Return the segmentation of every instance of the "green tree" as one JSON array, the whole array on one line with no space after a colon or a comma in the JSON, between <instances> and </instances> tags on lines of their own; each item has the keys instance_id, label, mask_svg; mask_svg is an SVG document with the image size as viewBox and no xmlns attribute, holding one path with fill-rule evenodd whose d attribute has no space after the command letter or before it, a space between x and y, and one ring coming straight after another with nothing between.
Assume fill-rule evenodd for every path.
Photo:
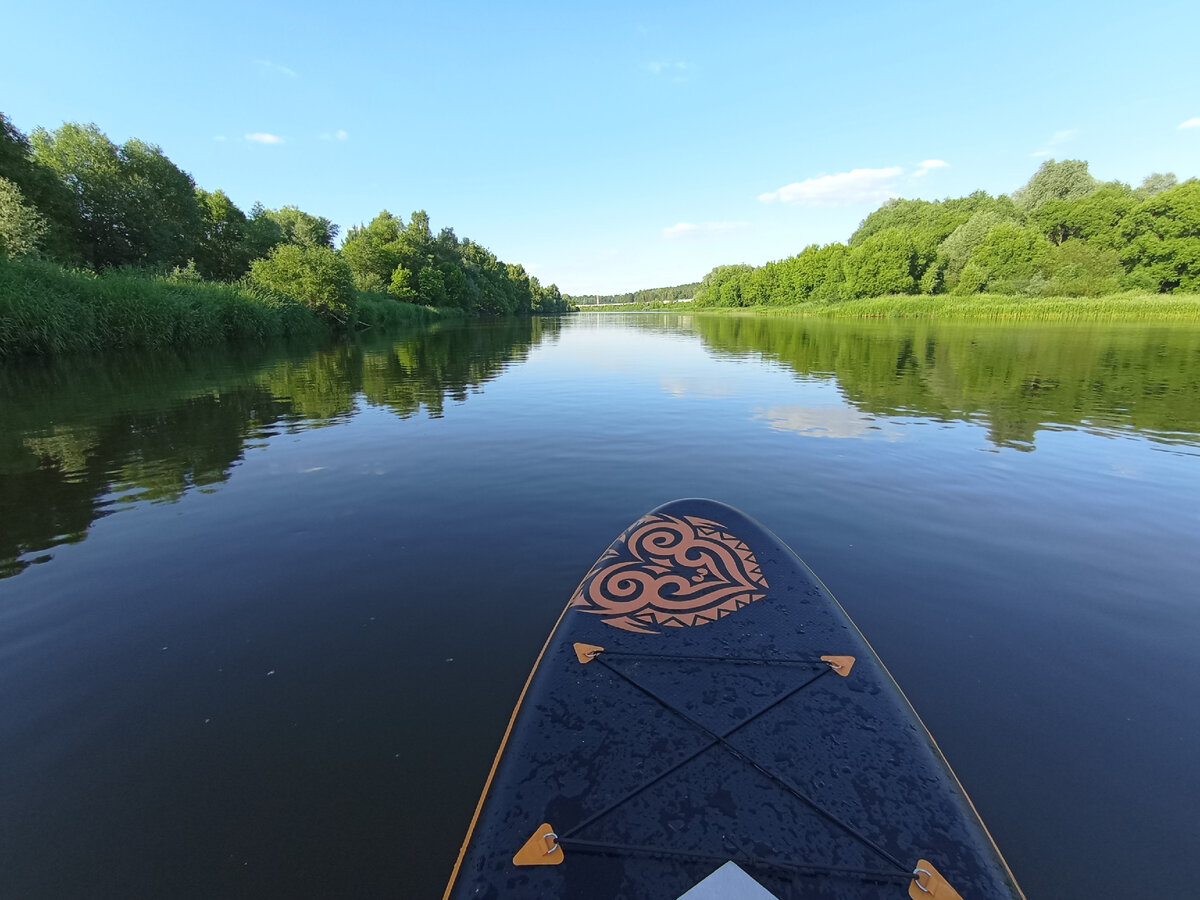
<instances>
[{"instance_id":1,"label":"green tree","mask_svg":"<svg viewBox=\"0 0 1200 900\"><path fill-rule=\"evenodd\" d=\"M1025 293L1038 292L1043 278L1041 272L1050 247L1046 238L1034 229L1009 222L994 225L971 255L963 270L959 285L961 294L985 290L1001 293Z\"/></svg>"},{"instance_id":2,"label":"green tree","mask_svg":"<svg viewBox=\"0 0 1200 900\"><path fill-rule=\"evenodd\" d=\"M488 250L467 238L460 242L460 251L471 297L472 308L483 315L506 315L513 313L515 301L507 276L507 268Z\"/></svg>"},{"instance_id":3,"label":"green tree","mask_svg":"<svg viewBox=\"0 0 1200 900\"><path fill-rule=\"evenodd\" d=\"M983 242L991 228L1011 219L998 209L981 209L972 215L968 220L958 227L939 245L938 258L942 271L941 276L945 290L952 290L957 287L962 272L972 252Z\"/></svg>"},{"instance_id":4,"label":"green tree","mask_svg":"<svg viewBox=\"0 0 1200 900\"><path fill-rule=\"evenodd\" d=\"M505 268L511 302L508 308L510 312L522 315L531 313L533 301L529 277L522 264L508 264Z\"/></svg>"},{"instance_id":5,"label":"green tree","mask_svg":"<svg viewBox=\"0 0 1200 900\"><path fill-rule=\"evenodd\" d=\"M848 284L847 263L850 250L845 244L834 242L821 249L825 264L824 275L820 283L813 292L812 299L821 302L834 302L850 298L852 294Z\"/></svg>"},{"instance_id":6,"label":"green tree","mask_svg":"<svg viewBox=\"0 0 1200 900\"><path fill-rule=\"evenodd\" d=\"M538 314L560 314L569 310L570 304L562 295L557 285L553 284L544 287L539 284L537 294L535 298L533 311Z\"/></svg>"},{"instance_id":7,"label":"green tree","mask_svg":"<svg viewBox=\"0 0 1200 900\"><path fill-rule=\"evenodd\" d=\"M1079 240L1069 240L1064 243L1049 248L1043 262L1044 272L1048 279L1043 293L1053 296L1096 296L1120 290L1125 273L1116 250L1089 241Z\"/></svg>"},{"instance_id":8,"label":"green tree","mask_svg":"<svg viewBox=\"0 0 1200 900\"><path fill-rule=\"evenodd\" d=\"M1088 172L1088 163L1081 160L1064 160L1059 162L1048 158L1026 184L1013 194L1013 198L1021 209L1032 210L1053 199L1064 200L1079 199L1100 187L1099 182Z\"/></svg>"},{"instance_id":9,"label":"green tree","mask_svg":"<svg viewBox=\"0 0 1200 900\"><path fill-rule=\"evenodd\" d=\"M694 298L696 306L739 306L744 305L742 301L742 280L753 268L744 264L717 266L704 276Z\"/></svg>"},{"instance_id":10,"label":"green tree","mask_svg":"<svg viewBox=\"0 0 1200 900\"><path fill-rule=\"evenodd\" d=\"M787 291L792 302L803 303L812 299L825 280L829 263L829 250L814 244L806 247L797 255L784 261L783 279L787 285Z\"/></svg>"},{"instance_id":11,"label":"green tree","mask_svg":"<svg viewBox=\"0 0 1200 900\"><path fill-rule=\"evenodd\" d=\"M446 227L441 229L433 243L433 255L439 266L450 265L459 266L462 259L458 240L453 228Z\"/></svg>"},{"instance_id":12,"label":"green tree","mask_svg":"<svg viewBox=\"0 0 1200 900\"><path fill-rule=\"evenodd\" d=\"M1183 183L1159 192L1142 203L1134 214L1131 231L1135 235L1121 254L1134 284L1144 285L1160 292L1200 290L1200 180L1191 179Z\"/></svg>"},{"instance_id":13,"label":"green tree","mask_svg":"<svg viewBox=\"0 0 1200 900\"><path fill-rule=\"evenodd\" d=\"M392 274L387 292L397 300L404 302L418 302L418 291L413 287L414 278L413 273L401 265L397 265Z\"/></svg>"},{"instance_id":14,"label":"green tree","mask_svg":"<svg viewBox=\"0 0 1200 900\"><path fill-rule=\"evenodd\" d=\"M135 257L124 218L125 197L119 150L94 124L83 126L67 122L53 133L39 127L32 133L31 140L35 160L53 171L72 191L78 214L78 240L87 262L95 268L134 262Z\"/></svg>"},{"instance_id":15,"label":"green tree","mask_svg":"<svg viewBox=\"0 0 1200 900\"><path fill-rule=\"evenodd\" d=\"M273 248L285 241L284 231L269 211L259 202L255 202L243 228L243 252L250 261L266 257Z\"/></svg>"},{"instance_id":16,"label":"green tree","mask_svg":"<svg viewBox=\"0 0 1200 900\"><path fill-rule=\"evenodd\" d=\"M124 216L137 262L150 265L183 265L192 256L203 233L202 214L191 175L181 170L155 145L132 138L121 146L120 153L122 175L127 193Z\"/></svg>"},{"instance_id":17,"label":"green tree","mask_svg":"<svg viewBox=\"0 0 1200 900\"><path fill-rule=\"evenodd\" d=\"M201 214L191 176L180 170L155 146L133 139L118 148L97 126L66 123L54 132L38 128L31 139L35 160L56 172L73 192L79 217L79 242L89 263L97 269L120 265L182 265L191 257L202 232Z\"/></svg>"},{"instance_id":18,"label":"green tree","mask_svg":"<svg viewBox=\"0 0 1200 900\"><path fill-rule=\"evenodd\" d=\"M34 208L25 202L24 195L16 184L4 177L0 177L0 259L9 258L13 259L23 257L35 252L47 229L46 219Z\"/></svg>"},{"instance_id":19,"label":"green tree","mask_svg":"<svg viewBox=\"0 0 1200 900\"><path fill-rule=\"evenodd\" d=\"M348 264L332 249L323 245L301 245L286 243L275 247L268 257L252 262L249 278L260 285L296 299L329 317L343 322L353 310L355 299L352 273Z\"/></svg>"},{"instance_id":20,"label":"green tree","mask_svg":"<svg viewBox=\"0 0 1200 900\"><path fill-rule=\"evenodd\" d=\"M266 215L278 225L282 232L284 241L300 246L332 248L340 228L327 218L306 213L294 205L287 205L277 210L267 210Z\"/></svg>"},{"instance_id":21,"label":"green tree","mask_svg":"<svg viewBox=\"0 0 1200 900\"><path fill-rule=\"evenodd\" d=\"M1176 175L1170 172L1166 173L1159 173L1155 172L1145 177L1142 183L1135 192L1140 198L1148 198L1176 186L1178 182Z\"/></svg>"},{"instance_id":22,"label":"green tree","mask_svg":"<svg viewBox=\"0 0 1200 900\"><path fill-rule=\"evenodd\" d=\"M1139 206L1139 200L1126 185L1107 184L1084 196L1072 199L1050 199L1030 213L1030 221L1056 245L1072 239L1087 240L1111 249L1123 247L1128 241L1126 234L1125 221Z\"/></svg>"},{"instance_id":23,"label":"green tree","mask_svg":"<svg viewBox=\"0 0 1200 900\"><path fill-rule=\"evenodd\" d=\"M205 279L228 281L237 280L247 273L251 259L246 238L247 217L222 190L210 192L197 188L196 195L202 217L202 232L194 251L195 266Z\"/></svg>"},{"instance_id":24,"label":"green tree","mask_svg":"<svg viewBox=\"0 0 1200 900\"><path fill-rule=\"evenodd\" d=\"M915 293L917 289L918 253L910 235L900 228L887 228L873 235L851 249L845 265L848 287L854 297L866 297Z\"/></svg>"},{"instance_id":25,"label":"green tree","mask_svg":"<svg viewBox=\"0 0 1200 900\"><path fill-rule=\"evenodd\" d=\"M416 238L420 239L428 244L432 243L432 231L429 217L426 211L422 210L418 210L411 213L409 224L405 230L409 232Z\"/></svg>"},{"instance_id":26,"label":"green tree","mask_svg":"<svg viewBox=\"0 0 1200 900\"><path fill-rule=\"evenodd\" d=\"M426 266L417 273L419 303L423 305L438 307L445 306L447 302L445 285L442 273L436 268L432 266Z\"/></svg>"},{"instance_id":27,"label":"green tree","mask_svg":"<svg viewBox=\"0 0 1200 900\"><path fill-rule=\"evenodd\" d=\"M21 191L24 203L34 208L45 218L47 227L40 240L41 250L51 258L67 265L77 265L82 258L78 240L80 229L79 217L74 195L54 170L35 161L30 140L14 126L4 114L0 112L0 178L6 178Z\"/></svg>"},{"instance_id":28,"label":"green tree","mask_svg":"<svg viewBox=\"0 0 1200 900\"><path fill-rule=\"evenodd\" d=\"M402 264L402 255L397 241L404 229L404 223L385 209L378 214L368 225L349 228L340 250L352 269L356 287L360 290L382 290L389 286L396 268Z\"/></svg>"},{"instance_id":29,"label":"green tree","mask_svg":"<svg viewBox=\"0 0 1200 900\"><path fill-rule=\"evenodd\" d=\"M852 248L876 233L888 228L898 228L910 232L929 232L932 243L937 244L979 210L996 208L1008 201L993 198L984 191L977 191L965 197L937 201L911 200L895 198L887 201L863 220L848 242Z\"/></svg>"},{"instance_id":30,"label":"green tree","mask_svg":"<svg viewBox=\"0 0 1200 900\"><path fill-rule=\"evenodd\" d=\"M412 212L409 224L398 235L394 243L394 248L398 254L399 264L414 272L418 272L433 261L433 241L428 215L422 210Z\"/></svg>"},{"instance_id":31,"label":"green tree","mask_svg":"<svg viewBox=\"0 0 1200 900\"><path fill-rule=\"evenodd\" d=\"M438 270L442 274L446 297L446 305L470 312L470 295L468 282L465 273L458 265L451 263L444 263L438 266Z\"/></svg>"}]
</instances>

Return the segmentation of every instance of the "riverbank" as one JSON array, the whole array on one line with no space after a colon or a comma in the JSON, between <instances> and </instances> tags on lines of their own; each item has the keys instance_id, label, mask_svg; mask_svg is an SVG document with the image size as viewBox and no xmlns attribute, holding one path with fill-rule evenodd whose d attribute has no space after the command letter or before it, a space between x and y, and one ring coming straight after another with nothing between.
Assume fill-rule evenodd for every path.
<instances>
[{"instance_id":1,"label":"riverbank","mask_svg":"<svg viewBox=\"0 0 1200 900\"><path fill-rule=\"evenodd\" d=\"M177 277L161 277L128 270L109 270L102 274L64 269L51 263L28 261L0 262L0 358L117 349L153 349L233 342L264 342L272 340L331 335L342 326L292 298L245 282L230 284ZM449 318L462 318L462 312L396 301L385 294L358 292L354 315L359 327L390 327L425 324Z\"/></svg>"},{"instance_id":2,"label":"riverbank","mask_svg":"<svg viewBox=\"0 0 1200 900\"><path fill-rule=\"evenodd\" d=\"M1200 295L1123 293L1096 297L1027 297L996 294L888 296L824 303L811 303L788 306L702 307L681 303L584 307L582 311L612 312L629 311L691 312L710 314L853 318L897 318L1135 321L1179 321L1200 322Z\"/></svg>"}]
</instances>

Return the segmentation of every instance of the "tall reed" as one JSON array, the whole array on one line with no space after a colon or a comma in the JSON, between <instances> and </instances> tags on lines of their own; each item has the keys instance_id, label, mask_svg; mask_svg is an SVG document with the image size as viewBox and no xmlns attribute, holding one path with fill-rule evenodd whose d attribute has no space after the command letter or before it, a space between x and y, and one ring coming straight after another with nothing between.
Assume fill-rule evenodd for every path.
<instances>
[{"instance_id":1,"label":"tall reed","mask_svg":"<svg viewBox=\"0 0 1200 900\"><path fill-rule=\"evenodd\" d=\"M100 274L68 270L39 260L0 261L0 358L34 354L44 355L93 350L142 348L148 349L230 342L261 342L282 338L329 335L337 326L296 300L248 282L229 284L201 281L186 277L162 277L131 270L110 270ZM376 327L382 328L429 322L455 313L402 303L382 294L360 294L354 321L345 323L346 328Z\"/></svg>"}]
</instances>

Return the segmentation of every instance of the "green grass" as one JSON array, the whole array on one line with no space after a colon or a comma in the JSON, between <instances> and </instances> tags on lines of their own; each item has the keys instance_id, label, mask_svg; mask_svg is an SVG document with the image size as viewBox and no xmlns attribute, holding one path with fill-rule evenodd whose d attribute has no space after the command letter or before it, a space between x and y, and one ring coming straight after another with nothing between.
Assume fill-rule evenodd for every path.
<instances>
[{"instance_id":1,"label":"green grass","mask_svg":"<svg viewBox=\"0 0 1200 900\"><path fill-rule=\"evenodd\" d=\"M159 277L133 271L109 271L102 274L67 270L42 261L0 261L0 358L117 349L152 349L232 342L261 343L277 339L329 336L337 327L297 300L248 283L228 284ZM423 324L459 313L401 303L381 294L359 294L358 326L384 330L398 326Z\"/></svg>"},{"instance_id":2,"label":"green grass","mask_svg":"<svg viewBox=\"0 0 1200 900\"><path fill-rule=\"evenodd\" d=\"M412 325L422 325L449 319L460 319L465 317L465 313L458 309L423 306L412 303L400 302L384 293L372 292L359 292L356 313L360 326L384 331Z\"/></svg>"},{"instance_id":3,"label":"green grass","mask_svg":"<svg viewBox=\"0 0 1200 900\"><path fill-rule=\"evenodd\" d=\"M1165 294L1123 293L1093 297L1027 297L985 294L972 295L888 296L827 303L813 303L790 306L762 306L733 308L711 307L695 307L691 304L663 306L667 311L727 314L845 318L925 318L948 319L1139 321L1143 320L1200 322L1200 294ZM620 308L625 310L645 308L627 305ZM606 306L603 311L619 311Z\"/></svg>"}]
</instances>

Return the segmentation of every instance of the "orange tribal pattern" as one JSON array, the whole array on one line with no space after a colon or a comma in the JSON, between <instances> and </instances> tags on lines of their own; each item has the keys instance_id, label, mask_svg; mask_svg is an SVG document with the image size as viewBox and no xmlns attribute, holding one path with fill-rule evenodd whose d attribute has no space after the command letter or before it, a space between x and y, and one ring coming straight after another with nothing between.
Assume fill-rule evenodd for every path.
<instances>
[{"instance_id":1,"label":"orange tribal pattern","mask_svg":"<svg viewBox=\"0 0 1200 900\"><path fill-rule=\"evenodd\" d=\"M708 624L765 595L768 585L753 553L743 541L725 531L721 524L702 518L653 514L636 521L598 561L573 596L570 605L586 612L602 615L606 624L634 632L659 633L660 626L675 627Z\"/></svg>"}]
</instances>

